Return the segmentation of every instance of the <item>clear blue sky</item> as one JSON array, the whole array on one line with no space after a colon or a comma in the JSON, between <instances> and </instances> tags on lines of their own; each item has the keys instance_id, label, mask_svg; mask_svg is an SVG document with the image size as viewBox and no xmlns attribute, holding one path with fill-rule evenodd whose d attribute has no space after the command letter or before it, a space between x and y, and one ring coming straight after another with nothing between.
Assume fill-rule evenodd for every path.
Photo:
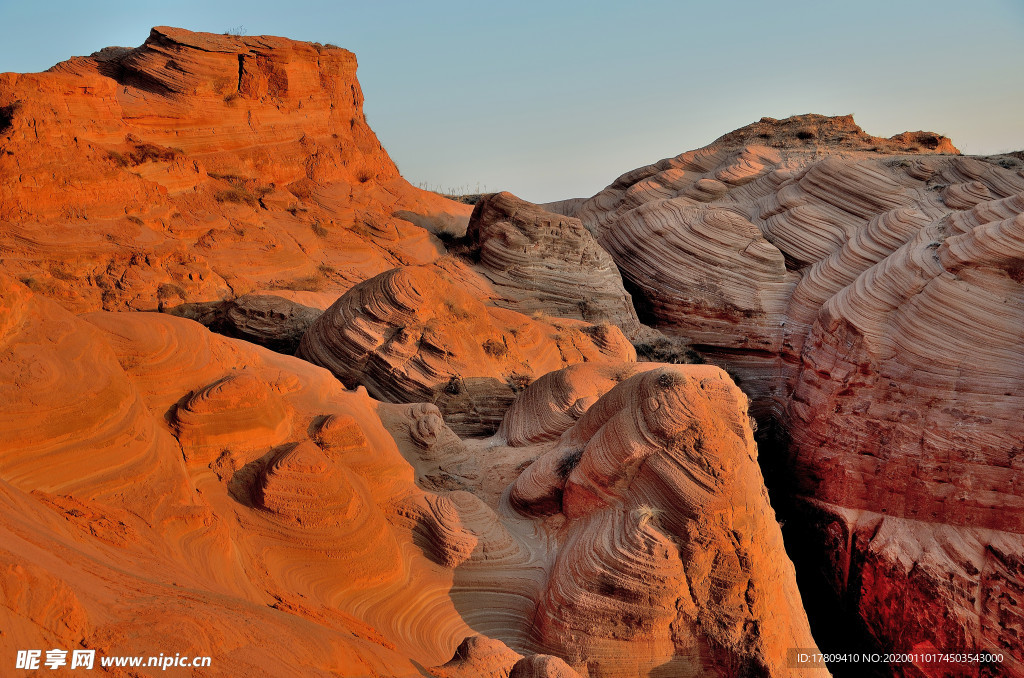
<instances>
[{"instance_id":1,"label":"clear blue sky","mask_svg":"<svg viewBox=\"0 0 1024 678\"><path fill-rule=\"evenodd\" d=\"M965 153L991 153L1024 149L1024 0L872 0L861 2L729 0L692 2L651 0L645 2L417 1L280 0L141 2L0 0L0 71L39 71L71 56L88 54L108 45L139 46L153 24L216 32L243 27L247 35L270 34L337 44L357 53L369 122L408 180L433 186L510 190L534 202L593 194L624 171L698 146L765 115L779 118L798 113L852 114L867 132L885 136L918 128L945 133Z\"/></svg>"}]
</instances>

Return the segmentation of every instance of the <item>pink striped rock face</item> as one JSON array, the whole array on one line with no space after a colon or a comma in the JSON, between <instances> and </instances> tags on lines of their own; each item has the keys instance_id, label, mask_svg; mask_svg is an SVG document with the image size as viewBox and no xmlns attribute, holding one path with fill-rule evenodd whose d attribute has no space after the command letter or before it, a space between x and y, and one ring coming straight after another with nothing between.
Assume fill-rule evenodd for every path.
<instances>
[{"instance_id":1,"label":"pink striped rock face","mask_svg":"<svg viewBox=\"0 0 1024 678\"><path fill-rule=\"evenodd\" d=\"M617 261L645 321L686 339L708 359L729 369L753 400L752 412L786 434L773 462L804 509L835 569L833 582L877 639L894 650L928 642L937 647L978 647L1008 652L1007 671L1024 676L1024 656L1020 652L1024 489L1024 163L1014 156L986 159L959 156L946 139L922 132L886 139L870 138L848 118L802 116L781 121L767 119L727 135L709 146L628 173L592 199L558 207L583 220ZM909 599L928 600L929 623L910 623L897 609Z\"/></svg>"}]
</instances>

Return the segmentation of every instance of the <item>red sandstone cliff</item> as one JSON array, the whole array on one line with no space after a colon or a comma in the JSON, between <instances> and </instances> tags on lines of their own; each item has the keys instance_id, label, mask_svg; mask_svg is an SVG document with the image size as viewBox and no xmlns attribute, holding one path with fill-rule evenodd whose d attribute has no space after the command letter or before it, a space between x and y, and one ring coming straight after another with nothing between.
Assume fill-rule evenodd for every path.
<instances>
[{"instance_id":1,"label":"red sandstone cliff","mask_svg":"<svg viewBox=\"0 0 1024 678\"><path fill-rule=\"evenodd\" d=\"M72 310L115 309L149 310L233 297L255 291L272 291L323 308L352 285L396 265L432 262L443 250L434 237L405 218L436 230L463 229L471 208L414 188L405 182L365 121L354 55L345 49L278 38L224 36L160 27L137 49L113 48L58 64L43 74L0 74L0 254L5 270Z\"/></svg>"}]
</instances>

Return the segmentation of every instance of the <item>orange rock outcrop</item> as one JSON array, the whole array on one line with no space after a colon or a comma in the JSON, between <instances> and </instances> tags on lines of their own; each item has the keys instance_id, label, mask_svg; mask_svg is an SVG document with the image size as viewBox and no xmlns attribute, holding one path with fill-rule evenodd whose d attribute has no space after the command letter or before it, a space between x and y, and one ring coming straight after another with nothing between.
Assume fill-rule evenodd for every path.
<instances>
[{"instance_id":1,"label":"orange rock outcrop","mask_svg":"<svg viewBox=\"0 0 1024 678\"><path fill-rule=\"evenodd\" d=\"M387 405L345 388L325 369L211 332L191 321L164 314L95 312L76 317L8 277L0 277L4 322L0 339L0 488L4 602L12 617L0 647L87 647L106 655L137 654L144 648L215 657L211 675L421 675L417 666L436 666L437 676L480 675L631 675L666 662L713 669L734 660L779 675L777 644L813 645L756 465L744 398L717 368L658 367L642 370L622 362L623 384L598 398L561 440L590 440L568 482L560 519L524 516L504 498L502 475L563 453L564 442L550 441L517 450L495 440L460 441L430 405ZM607 483L608 422L631 420L642 428L619 431L635 450L627 482ZM466 489L425 490L426 477L439 462L453 469L448 479ZM568 644L576 620L599 624L585 645ZM609 582L596 596L571 594L571 587L599 585ZM685 458L698 465L686 471L674 466ZM555 598L568 595L572 604L560 610ZM580 580L572 575L578 566L592 573ZM476 631L486 640L462 643Z\"/></svg>"},{"instance_id":2,"label":"orange rock outcrop","mask_svg":"<svg viewBox=\"0 0 1024 678\"><path fill-rule=\"evenodd\" d=\"M942 135L913 131L884 140L867 134L848 117L765 118L701 148L625 174L596 196L537 206L500 192L470 207L409 186L365 122L354 54L340 48L265 36L212 35L158 26L139 49L109 48L36 74L0 74L0 650L82 646L107 654L212 655L211 674L554 677L791 675L790 650L816 647L758 462L787 506L789 536L883 649L976 649L1003 652L1002 674L1024 676L1024 449L1024 164L1014 157L964 158ZM759 454L753 437L759 419L766 445Z\"/></svg>"},{"instance_id":3,"label":"orange rock outcrop","mask_svg":"<svg viewBox=\"0 0 1024 678\"><path fill-rule=\"evenodd\" d=\"M438 232L464 230L471 208L408 185L365 122L354 54L339 48L266 36L245 37L209 34L158 26L138 49L108 48L89 57L74 58L39 74L0 73L0 225L5 270L72 310L149 310L233 298L249 292L307 295L306 304L324 308L354 284L397 265L426 263L437 258L444 249L424 226Z\"/></svg>"},{"instance_id":4,"label":"orange rock outcrop","mask_svg":"<svg viewBox=\"0 0 1024 678\"><path fill-rule=\"evenodd\" d=\"M493 432L517 393L539 376L573 363L633 361L637 353L616 325L595 326L580 320L557 319L544 315L533 317L495 306L486 306L464 287L464 279L453 278L434 267L405 267L382 273L347 292L312 325L303 337L296 355L331 370L344 384L365 386L373 396L392 402L431 402L440 405L452 427L459 433L487 434Z\"/></svg>"}]
</instances>

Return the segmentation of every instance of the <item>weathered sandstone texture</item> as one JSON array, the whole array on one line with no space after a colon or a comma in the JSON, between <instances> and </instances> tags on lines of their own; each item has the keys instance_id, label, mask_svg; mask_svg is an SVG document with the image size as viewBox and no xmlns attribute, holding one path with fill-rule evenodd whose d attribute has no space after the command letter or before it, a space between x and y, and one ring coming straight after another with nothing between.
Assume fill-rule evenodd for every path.
<instances>
[{"instance_id":1,"label":"weathered sandstone texture","mask_svg":"<svg viewBox=\"0 0 1024 678\"><path fill-rule=\"evenodd\" d=\"M308 306L277 294L246 294L236 298L219 301L184 304L167 310L169 313L194 320L220 334L241 339L287 354L295 354L302 337L317 318L323 313L323 309Z\"/></svg>"},{"instance_id":2,"label":"weathered sandstone texture","mask_svg":"<svg viewBox=\"0 0 1024 678\"><path fill-rule=\"evenodd\" d=\"M559 516L564 540L543 591L535 618L537 641L545 652L563 657L572 665L587 665L591 675L625 676L660 671L668 675L788 675L787 648L813 646L791 563L783 556L782 536L761 477L744 397L719 367L661 365L623 380L602 396L517 478L508 497L511 506L528 517ZM568 382L558 386L536 383L531 389L572 390ZM625 667L622 657L628 654L633 665Z\"/></svg>"},{"instance_id":3,"label":"weathered sandstone texture","mask_svg":"<svg viewBox=\"0 0 1024 678\"><path fill-rule=\"evenodd\" d=\"M494 292L491 304L525 313L542 312L559 317L580 319L594 323L609 322L618 326L632 339L640 333L640 325L615 263L577 219L556 214L504 192L483 197L476 205L468 226L467 239L480 271L491 282Z\"/></svg>"},{"instance_id":4,"label":"weathered sandstone texture","mask_svg":"<svg viewBox=\"0 0 1024 678\"><path fill-rule=\"evenodd\" d=\"M1020 555L1024 547L1024 166L1013 157L987 159L960 156L945 137L918 131L883 140L868 136L847 117L802 116L781 121L766 119L725 136L708 146L625 174L594 198L551 205L582 220L617 261L644 321L690 341L705 358L727 368L753 400L751 411L783 441L773 464L818 535L821 557L835 560L834 584L883 647L900 650L923 646L989 649L1006 653L1005 675L1024 675L1024 571ZM909 600L925 611L911 624Z\"/></svg>"},{"instance_id":5,"label":"weathered sandstone texture","mask_svg":"<svg viewBox=\"0 0 1024 678\"><path fill-rule=\"evenodd\" d=\"M365 122L354 54L344 49L266 36L223 36L158 26L139 49L109 48L88 57L73 58L39 74L0 73L0 258L6 271L73 310L156 310L193 302L229 299L251 292L298 291L324 300L320 303L301 302L323 308L354 284L397 265L429 263L444 251L429 231L464 230L471 208L408 185Z\"/></svg>"},{"instance_id":6,"label":"weathered sandstone texture","mask_svg":"<svg viewBox=\"0 0 1024 678\"><path fill-rule=\"evenodd\" d=\"M592 325L581 320L557 319L539 314L535 317L485 304L464 287L466 269L458 279L433 266L394 268L354 287L334 303L304 334L297 355L329 369L347 386L364 385L374 397L393 402L429 402L439 404L450 425L459 433L488 434L495 430L518 391L537 377L570 364L586 362L618 362L635 360L635 350L616 325Z\"/></svg>"},{"instance_id":7,"label":"weathered sandstone texture","mask_svg":"<svg viewBox=\"0 0 1024 678\"><path fill-rule=\"evenodd\" d=\"M392 405L376 402L362 389L347 392L329 372L301 360L212 333L195 322L165 314L97 312L76 316L0 274L0 556L4 628L0 648L5 654L24 647L87 647L105 654L137 654L143 648L215 658L209 675L420 676L427 666L435 676L644 676L661 666L679 675L731 675L732 668L782 676L780 646L814 646L758 469L745 398L716 367L621 365L609 380L605 364L589 364L599 385L587 411L546 428L566 430L562 438L513 448L502 438L460 441L431 404ZM550 486L552 501L524 501L519 487ZM586 378L578 375L535 387L552 394ZM548 475L549 459L573 458Z\"/></svg>"}]
</instances>

